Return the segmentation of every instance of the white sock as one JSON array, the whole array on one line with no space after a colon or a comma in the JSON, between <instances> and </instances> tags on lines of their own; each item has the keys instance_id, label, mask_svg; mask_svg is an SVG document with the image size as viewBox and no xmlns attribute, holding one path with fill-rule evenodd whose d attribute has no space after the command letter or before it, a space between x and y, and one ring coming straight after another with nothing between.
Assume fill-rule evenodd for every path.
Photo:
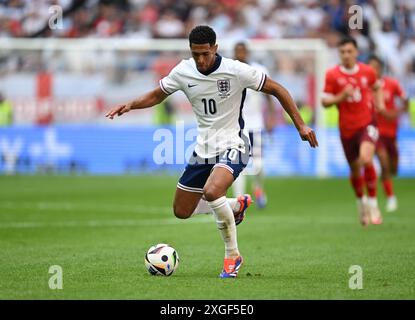
<instances>
[{"instance_id":1,"label":"white sock","mask_svg":"<svg viewBox=\"0 0 415 320\"><path fill-rule=\"evenodd\" d=\"M237 200L237 198L227 198L227 202L228 202L233 212L239 212L240 208L240 204Z\"/></svg>"},{"instance_id":2,"label":"white sock","mask_svg":"<svg viewBox=\"0 0 415 320\"><path fill-rule=\"evenodd\" d=\"M246 177L242 172L238 177L233 183L232 185L233 193L234 197L239 197L237 196L241 195L245 194L246 186Z\"/></svg>"},{"instance_id":3,"label":"white sock","mask_svg":"<svg viewBox=\"0 0 415 320\"><path fill-rule=\"evenodd\" d=\"M225 257L232 258L239 256L237 241L237 235L235 222L233 213L230 205L227 200L225 196L209 202L209 205L214 212L216 220L217 226L221 234L223 240L225 244Z\"/></svg>"},{"instance_id":4,"label":"white sock","mask_svg":"<svg viewBox=\"0 0 415 320\"><path fill-rule=\"evenodd\" d=\"M207 201L201 198L197 206L192 214L193 217L193 215L202 214L206 214L213 213Z\"/></svg>"},{"instance_id":5,"label":"white sock","mask_svg":"<svg viewBox=\"0 0 415 320\"><path fill-rule=\"evenodd\" d=\"M201 198L196 208L192 214L192 215L205 214L214 213L209 205L208 201L205 200ZM240 204L237 200L236 198L227 198L227 200L233 212L239 212L240 208Z\"/></svg>"},{"instance_id":6,"label":"white sock","mask_svg":"<svg viewBox=\"0 0 415 320\"><path fill-rule=\"evenodd\" d=\"M368 197L367 202L368 206L371 208L377 208L378 206L377 197Z\"/></svg>"},{"instance_id":7,"label":"white sock","mask_svg":"<svg viewBox=\"0 0 415 320\"><path fill-rule=\"evenodd\" d=\"M367 198L364 194L361 198L356 198L357 204L360 205L366 205L367 203Z\"/></svg>"},{"instance_id":8,"label":"white sock","mask_svg":"<svg viewBox=\"0 0 415 320\"><path fill-rule=\"evenodd\" d=\"M393 196L389 196L387 197L388 201L396 201L397 199L395 195L391 195Z\"/></svg>"}]
</instances>

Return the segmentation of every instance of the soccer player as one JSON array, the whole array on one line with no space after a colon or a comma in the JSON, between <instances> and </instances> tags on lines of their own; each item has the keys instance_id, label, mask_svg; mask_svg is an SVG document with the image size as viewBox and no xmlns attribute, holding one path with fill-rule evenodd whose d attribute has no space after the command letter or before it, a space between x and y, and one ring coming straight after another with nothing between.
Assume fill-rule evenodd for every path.
<instances>
[{"instance_id":1,"label":"soccer player","mask_svg":"<svg viewBox=\"0 0 415 320\"><path fill-rule=\"evenodd\" d=\"M397 175L399 155L398 157L397 139L398 123L399 117L403 112L407 112L409 108L409 101L397 80L383 75L383 61L378 57L373 55L369 58L368 62L378 73L384 96L385 106L386 109L381 111L376 114L377 124L379 131L379 140L377 145L376 152L380 162L382 171L381 176L384 192L387 198L386 211L391 212L397 210L398 205L396 197L393 190L392 176ZM395 98L400 98L402 107L398 108L395 103Z\"/></svg>"},{"instance_id":2,"label":"soccer player","mask_svg":"<svg viewBox=\"0 0 415 320\"><path fill-rule=\"evenodd\" d=\"M254 177L254 190L255 202L258 208L263 208L266 206L267 200L263 182L264 178L264 173L262 161L262 134L266 128L264 122L264 113L263 108L266 104L267 113L271 115L275 113L275 106L270 95L268 95L251 90L249 90L246 96L245 105L247 106L244 110L245 128L249 131L249 135L252 148L252 174ZM238 42L234 47L234 59L249 64L260 72L269 75L269 73L265 66L255 62L249 62L249 51L246 44L243 42ZM245 194L246 184L246 176L244 171L235 181L233 187L234 195L238 196L239 195Z\"/></svg>"},{"instance_id":3,"label":"soccer player","mask_svg":"<svg viewBox=\"0 0 415 320\"><path fill-rule=\"evenodd\" d=\"M373 161L378 135L378 130L374 123L373 98L375 99L375 108L384 109L384 104L381 87L375 71L372 67L357 61L358 49L356 41L352 38L343 38L338 45L341 63L326 72L324 94L321 102L325 108L336 104L339 111L339 127L342 146L351 171L350 180L356 194L361 225L365 226L370 223L377 224L382 224L382 216L378 207L376 191L377 179ZM366 183L368 198L364 194L364 187ZM364 175L360 174L363 168Z\"/></svg>"},{"instance_id":4,"label":"soccer player","mask_svg":"<svg viewBox=\"0 0 415 320\"><path fill-rule=\"evenodd\" d=\"M246 195L241 199L226 199L226 192L246 165L250 148L249 141L244 131L244 121L242 113L247 87L276 96L295 124L302 139L308 141L311 147L317 147L318 143L314 131L305 125L293 100L287 90L264 74L249 65L220 56L217 52L216 35L213 29L207 26L197 26L189 33L189 42L192 58L183 60L167 76L160 80L160 86L131 102L116 106L105 115L111 119L135 109L147 108L158 104L175 91L182 90L190 101L197 120L198 132L196 147L177 185L173 206L175 216L182 219L188 218L194 214L213 212L220 233L225 244L225 254L223 271L219 274L221 278L231 278L236 277L243 261L238 248L236 227L243 219L248 206Z\"/></svg>"}]
</instances>

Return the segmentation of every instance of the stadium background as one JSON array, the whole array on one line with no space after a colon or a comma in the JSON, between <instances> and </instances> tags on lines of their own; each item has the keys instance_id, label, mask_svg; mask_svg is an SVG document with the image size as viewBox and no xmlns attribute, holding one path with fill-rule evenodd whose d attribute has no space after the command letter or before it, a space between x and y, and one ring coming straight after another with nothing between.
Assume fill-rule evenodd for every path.
<instances>
[{"instance_id":1,"label":"stadium background","mask_svg":"<svg viewBox=\"0 0 415 320\"><path fill-rule=\"evenodd\" d=\"M415 1L372 0L362 1L265 0L177 1L170 0L90 1L0 0L0 90L2 96L0 112L0 299L354 299L414 299L415 242L413 206L415 163ZM111 122L103 116L113 104L127 101L157 85L157 80L181 58L189 56L186 35L195 24L209 24L217 31L220 54L231 56L233 43L245 39L249 41L253 59L266 65L272 77L284 84L293 95L305 119L316 129L320 147L314 150L301 140L275 100L277 113L274 119L264 114L266 120L276 124L274 131L264 137L265 184L269 198L268 207L261 211L252 205L245 222L238 227L238 241L246 263L237 281L224 283L217 277L222 265L223 245L211 215L180 220L173 217L171 207L175 186L194 136L194 119L190 107L179 92L170 97L169 104L130 113ZM325 69L337 62L336 41L349 32L359 43L362 61L373 51L386 60L386 71L400 80L412 101L410 113L401 117L399 137L401 156L399 176L394 182L400 207L396 213L384 215L384 224L363 229L359 224L353 193L346 178L347 168L338 136L335 108L324 113L318 101ZM151 277L144 268L143 255L154 243L169 243L177 249L181 259L178 271L168 279ZM350 30L348 9L357 3L363 10L363 29ZM55 264L63 268L63 290L51 290L49 268ZM362 266L364 290L351 290L349 267ZM172 148L160 154L167 162L156 163L154 153L167 140ZM55 18L56 8L63 8L62 24ZM379 203L383 210L385 200L379 187Z\"/></svg>"},{"instance_id":2,"label":"stadium background","mask_svg":"<svg viewBox=\"0 0 415 320\"><path fill-rule=\"evenodd\" d=\"M268 120L276 125L276 129L265 138L264 159L265 171L268 175L346 176L348 171L337 134L337 116L335 108L323 111L318 101L324 70L338 61L335 45L340 36L349 32L350 6L356 4L362 6L362 29L351 30L351 34L358 42L362 62L374 51L386 61L386 71L399 79L410 97L415 94L415 6L406 1L320 1L308 0L274 1L269 0L251 1L65 1L2 1L0 7L1 42L0 77L0 91L11 106L13 119L9 123L4 115L0 130L1 173L43 173L136 174L161 171L176 174L183 166L183 161L174 166L155 163L153 152L160 141L155 141L156 131L161 126L170 126L173 137L177 138L176 123L183 123L187 132L195 125L190 105L180 93L155 108L132 113L127 117L111 122L104 117L105 111L114 104L127 101L152 88L182 58L188 56L185 37L195 24L209 24L218 32L220 53L232 57L232 45L241 40L251 40L252 59L262 63L270 70L271 76L289 88L307 122L315 127L323 143L316 152L304 148L276 100L277 116ZM402 116L400 136L401 159L400 176L415 176L415 146L413 129L415 125L415 100L411 99L411 113ZM255 43L279 40L291 39L294 49L286 50L280 45L277 50L257 51ZM318 66L316 59L322 51L305 51L302 44L308 40L323 40L324 62ZM162 41L167 39L181 39L174 50ZM62 20L54 19L54 5L62 9ZM71 45L70 41L76 38L87 42ZM185 141L185 150L191 142Z\"/></svg>"}]
</instances>

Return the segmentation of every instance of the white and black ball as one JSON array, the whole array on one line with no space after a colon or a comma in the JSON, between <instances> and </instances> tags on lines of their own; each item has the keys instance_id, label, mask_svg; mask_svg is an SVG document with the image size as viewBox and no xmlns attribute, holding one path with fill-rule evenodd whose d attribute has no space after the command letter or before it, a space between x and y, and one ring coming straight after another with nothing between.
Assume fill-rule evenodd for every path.
<instances>
[{"instance_id":1,"label":"white and black ball","mask_svg":"<svg viewBox=\"0 0 415 320\"><path fill-rule=\"evenodd\" d=\"M179 257L177 251L172 247L167 244L158 244L149 248L145 256L145 264L146 268L151 275L170 276L177 269L179 262Z\"/></svg>"}]
</instances>

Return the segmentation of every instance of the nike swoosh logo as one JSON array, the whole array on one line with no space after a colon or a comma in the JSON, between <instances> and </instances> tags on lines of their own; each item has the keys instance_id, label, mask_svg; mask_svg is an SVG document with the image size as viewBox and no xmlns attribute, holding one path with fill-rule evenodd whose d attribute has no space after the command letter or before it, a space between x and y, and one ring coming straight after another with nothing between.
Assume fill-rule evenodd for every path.
<instances>
[{"instance_id":1,"label":"nike swoosh logo","mask_svg":"<svg viewBox=\"0 0 415 320\"><path fill-rule=\"evenodd\" d=\"M199 85L197 84L192 84L194 85L188 84L188 88L189 88Z\"/></svg>"}]
</instances>

